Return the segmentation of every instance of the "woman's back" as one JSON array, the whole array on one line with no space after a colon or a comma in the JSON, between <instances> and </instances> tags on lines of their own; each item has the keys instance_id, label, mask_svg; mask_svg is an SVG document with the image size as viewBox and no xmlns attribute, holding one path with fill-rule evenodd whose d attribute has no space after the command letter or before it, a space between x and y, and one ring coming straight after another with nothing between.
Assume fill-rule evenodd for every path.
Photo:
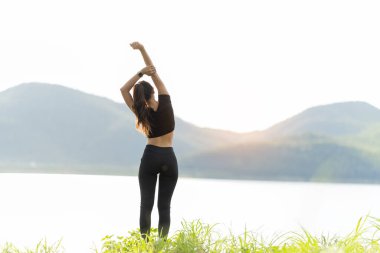
<instances>
[{"instance_id":1,"label":"woman's back","mask_svg":"<svg viewBox=\"0 0 380 253\"><path fill-rule=\"evenodd\" d=\"M158 97L158 106L156 110L150 109L150 131L148 135L147 134L148 140L148 144L149 144L161 147L171 147L173 143L174 132L175 124L174 114L171 102L170 96L167 94L160 94Z\"/></svg>"}]
</instances>

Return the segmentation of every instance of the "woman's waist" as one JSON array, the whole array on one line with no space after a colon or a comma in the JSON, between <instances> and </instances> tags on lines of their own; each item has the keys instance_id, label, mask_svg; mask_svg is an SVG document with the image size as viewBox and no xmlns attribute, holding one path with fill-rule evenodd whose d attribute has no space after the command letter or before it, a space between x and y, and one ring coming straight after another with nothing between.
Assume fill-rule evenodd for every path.
<instances>
[{"instance_id":1,"label":"woman's waist","mask_svg":"<svg viewBox=\"0 0 380 253\"><path fill-rule=\"evenodd\" d=\"M149 144L148 144L145 146L144 155L153 152L151 153L164 154L174 154L174 150L173 147L162 147Z\"/></svg>"},{"instance_id":2,"label":"woman's waist","mask_svg":"<svg viewBox=\"0 0 380 253\"><path fill-rule=\"evenodd\" d=\"M150 138L147 139L147 143L148 145L152 145L160 147L172 147L173 145L173 143L174 131L173 131L169 133L158 137Z\"/></svg>"}]
</instances>

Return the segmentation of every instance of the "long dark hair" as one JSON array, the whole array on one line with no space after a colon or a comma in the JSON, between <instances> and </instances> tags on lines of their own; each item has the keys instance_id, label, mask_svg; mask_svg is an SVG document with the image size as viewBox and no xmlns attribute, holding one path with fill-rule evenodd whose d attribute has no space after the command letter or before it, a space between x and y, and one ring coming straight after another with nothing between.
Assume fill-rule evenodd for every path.
<instances>
[{"instance_id":1,"label":"long dark hair","mask_svg":"<svg viewBox=\"0 0 380 253\"><path fill-rule=\"evenodd\" d=\"M151 129L149 122L150 112L149 107L147 102L151 97L154 91L152 86L148 82L144 81L140 81L134 86L133 95L133 110L136 116L136 128L140 130L146 135L148 135Z\"/></svg>"}]
</instances>

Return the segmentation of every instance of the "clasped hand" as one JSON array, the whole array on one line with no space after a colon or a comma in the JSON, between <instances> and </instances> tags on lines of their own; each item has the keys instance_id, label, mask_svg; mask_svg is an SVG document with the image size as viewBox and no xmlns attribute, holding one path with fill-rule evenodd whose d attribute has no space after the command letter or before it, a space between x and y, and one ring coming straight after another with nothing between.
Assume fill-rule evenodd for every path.
<instances>
[{"instance_id":1,"label":"clasped hand","mask_svg":"<svg viewBox=\"0 0 380 253\"><path fill-rule=\"evenodd\" d=\"M147 66L142 69L141 72L142 73L146 75L151 76L155 74L156 72L156 70L154 66L152 65L148 66Z\"/></svg>"}]
</instances>

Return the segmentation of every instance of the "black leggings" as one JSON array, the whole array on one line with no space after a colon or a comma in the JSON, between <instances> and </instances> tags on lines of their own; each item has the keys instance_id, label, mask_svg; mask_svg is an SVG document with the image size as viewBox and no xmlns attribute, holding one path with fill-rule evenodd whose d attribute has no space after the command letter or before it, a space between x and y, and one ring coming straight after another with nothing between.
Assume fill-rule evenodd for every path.
<instances>
[{"instance_id":1,"label":"black leggings","mask_svg":"<svg viewBox=\"0 0 380 253\"><path fill-rule=\"evenodd\" d=\"M171 200L178 178L178 166L176 157L172 147L160 147L147 144L142 157L138 176L141 196L140 217L140 230L143 237L150 232L151 224L151 214L154 204L155 190L157 178L157 174L159 174L158 201L159 221L158 225L159 235L165 238L168 234L170 226L170 206Z\"/></svg>"}]
</instances>

